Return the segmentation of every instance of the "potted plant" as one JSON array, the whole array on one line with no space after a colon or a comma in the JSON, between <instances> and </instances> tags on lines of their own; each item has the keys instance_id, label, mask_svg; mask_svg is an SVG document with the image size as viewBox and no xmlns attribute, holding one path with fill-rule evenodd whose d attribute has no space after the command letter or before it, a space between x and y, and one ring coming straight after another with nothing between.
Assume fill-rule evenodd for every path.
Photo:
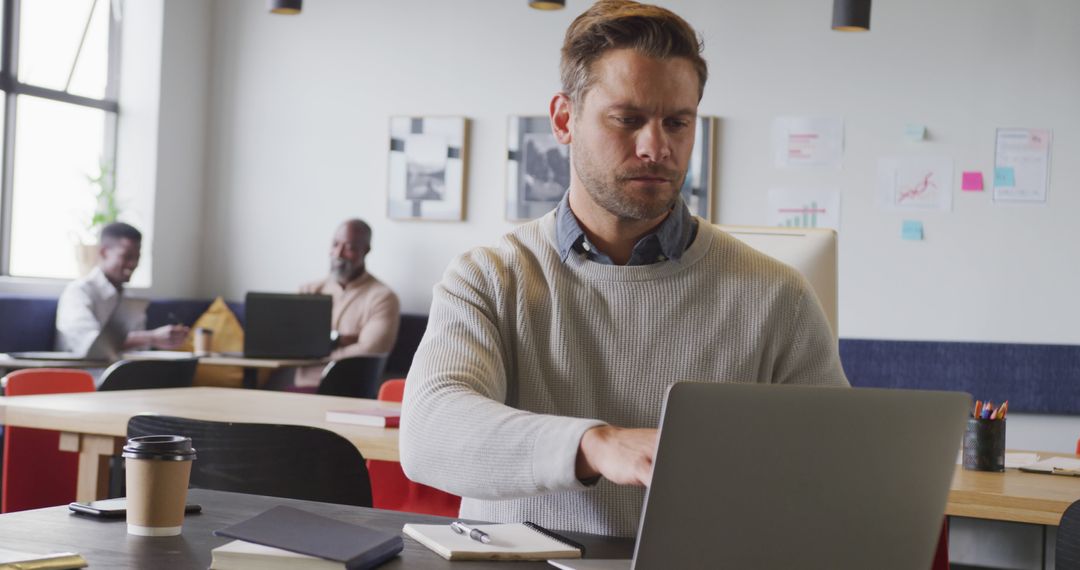
<instances>
[{"instance_id":1,"label":"potted plant","mask_svg":"<svg viewBox=\"0 0 1080 570\"><path fill-rule=\"evenodd\" d=\"M104 159L100 161L97 173L92 175L87 175L87 179L94 195L95 203L91 218L82 239L76 246L76 258L80 275L86 275L97 263L99 246L98 239L101 229L106 225L116 221L120 213L120 207L116 190L114 168L110 162Z\"/></svg>"}]
</instances>

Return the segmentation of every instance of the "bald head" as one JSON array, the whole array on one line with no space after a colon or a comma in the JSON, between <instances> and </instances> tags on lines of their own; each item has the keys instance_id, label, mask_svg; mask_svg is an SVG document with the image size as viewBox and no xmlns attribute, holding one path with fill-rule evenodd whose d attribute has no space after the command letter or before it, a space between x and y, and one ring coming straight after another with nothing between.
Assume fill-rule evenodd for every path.
<instances>
[{"instance_id":1,"label":"bald head","mask_svg":"<svg viewBox=\"0 0 1080 570\"><path fill-rule=\"evenodd\" d=\"M339 283L343 285L362 275L365 270L364 260L370 250L371 230L367 224L359 219L349 219L340 224L334 234L331 251L331 271Z\"/></svg>"}]
</instances>

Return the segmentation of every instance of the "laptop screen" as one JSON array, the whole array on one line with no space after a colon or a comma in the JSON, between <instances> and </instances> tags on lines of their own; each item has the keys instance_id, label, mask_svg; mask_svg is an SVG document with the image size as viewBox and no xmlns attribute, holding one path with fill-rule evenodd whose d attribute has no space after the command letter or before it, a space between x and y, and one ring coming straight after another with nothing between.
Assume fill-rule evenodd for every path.
<instances>
[{"instance_id":1,"label":"laptop screen","mask_svg":"<svg viewBox=\"0 0 1080 570\"><path fill-rule=\"evenodd\" d=\"M633 568L874 568L878 570L929 568L940 530L949 489L971 399L964 393L750 384L680 383L671 387L664 408L652 482L647 492Z\"/></svg>"},{"instance_id":2,"label":"laptop screen","mask_svg":"<svg viewBox=\"0 0 1080 570\"><path fill-rule=\"evenodd\" d=\"M332 300L330 296L249 292L245 299L244 357L254 358L303 359L310 358L324 358L331 352Z\"/></svg>"}]
</instances>

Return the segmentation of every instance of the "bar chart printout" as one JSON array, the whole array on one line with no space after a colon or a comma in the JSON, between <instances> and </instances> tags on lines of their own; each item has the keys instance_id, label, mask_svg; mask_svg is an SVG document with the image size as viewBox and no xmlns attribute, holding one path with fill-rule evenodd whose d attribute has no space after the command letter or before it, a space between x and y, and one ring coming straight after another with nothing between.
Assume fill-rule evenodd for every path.
<instances>
[{"instance_id":1,"label":"bar chart printout","mask_svg":"<svg viewBox=\"0 0 1080 570\"><path fill-rule=\"evenodd\" d=\"M769 191L769 210L768 225L782 227L819 228L828 228L839 229L840 219L840 193L835 190L776 188Z\"/></svg>"}]
</instances>

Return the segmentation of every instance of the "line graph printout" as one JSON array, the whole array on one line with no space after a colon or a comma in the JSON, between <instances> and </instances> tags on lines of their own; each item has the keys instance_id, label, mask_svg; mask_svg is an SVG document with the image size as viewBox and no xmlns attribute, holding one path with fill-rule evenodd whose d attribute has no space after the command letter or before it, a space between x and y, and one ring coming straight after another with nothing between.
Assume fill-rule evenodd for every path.
<instances>
[{"instance_id":1,"label":"line graph printout","mask_svg":"<svg viewBox=\"0 0 1080 570\"><path fill-rule=\"evenodd\" d=\"M923 156L925 157L903 157L883 158L879 160L877 182L879 207L888 210L906 210L910 209L952 211L953 161L950 157Z\"/></svg>"},{"instance_id":2,"label":"line graph printout","mask_svg":"<svg viewBox=\"0 0 1080 570\"><path fill-rule=\"evenodd\" d=\"M769 204L768 225L782 227L831 228L839 230L840 220L840 193L834 190L775 188L769 190Z\"/></svg>"},{"instance_id":3,"label":"line graph printout","mask_svg":"<svg viewBox=\"0 0 1080 570\"><path fill-rule=\"evenodd\" d=\"M994 201L1003 201L1045 202L1048 188L1050 151L1052 139L1052 131L1048 129L997 129L996 134L994 184Z\"/></svg>"}]
</instances>

